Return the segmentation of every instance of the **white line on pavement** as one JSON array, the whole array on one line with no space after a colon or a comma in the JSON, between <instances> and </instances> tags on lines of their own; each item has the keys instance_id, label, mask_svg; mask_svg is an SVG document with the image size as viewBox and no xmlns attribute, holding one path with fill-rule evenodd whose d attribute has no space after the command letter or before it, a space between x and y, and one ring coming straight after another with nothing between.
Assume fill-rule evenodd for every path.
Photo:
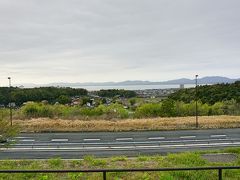
<instances>
[{"instance_id":1,"label":"white line on pavement","mask_svg":"<svg viewBox=\"0 0 240 180\"><path fill-rule=\"evenodd\" d=\"M67 139L53 139L50 141L55 142L67 142L69 140Z\"/></svg>"},{"instance_id":2,"label":"white line on pavement","mask_svg":"<svg viewBox=\"0 0 240 180\"><path fill-rule=\"evenodd\" d=\"M85 141L100 141L100 139L82 139Z\"/></svg>"},{"instance_id":3,"label":"white line on pavement","mask_svg":"<svg viewBox=\"0 0 240 180\"><path fill-rule=\"evenodd\" d=\"M133 140L133 138L117 138L116 141L120 141Z\"/></svg>"},{"instance_id":4,"label":"white line on pavement","mask_svg":"<svg viewBox=\"0 0 240 180\"><path fill-rule=\"evenodd\" d=\"M22 142L34 142L36 140L32 139L25 139L21 140L18 141Z\"/></svg>"},{"instance_id":5,"label":"white line on pavement","mask_svg":"<svg viewBox=\"0 0 240 180\"><path fill-rule=\"evenodd\" d=\"M211 135L210 137L216 138L217 137L226 137L226 135Z\"/></svg>"},{"instance_id":6,"label":"white line on pavement","mask_svg":"<svg viewBox=\"0 0 240 180\"><path fill-rule=\"evenodd\" d=\"M157 149L176 148L181 148L200 147L206 147L225 146L239 146L240 144L240 142L235 142L233 143L219 143L201 144L194 144L176 145L155 145L129 146L104 146L86 147L61 147L57 148L53 147L37 147L19 148L0 148L0 150L11 151L20 151L18 150L25 151L30 151L28 150L34 151L32 150L41 151L64 151L83 150L88 150L86 149L93 150L99 149L108 150L127 149L143 149L147 148L148 149Z\"/></svg>"},{"instance_id":7,"label":"white line on pavement","mask_svg":"<svg viewBox=\"0 0 240 180\"><path fill-rule=\"evenodd\" d=\"M240 141L240 138L231 139L227 139L226 138L222 139L187 139L179 140L175 140L151 141L126 141L102 142L65 142L42 142L36 143L33 145L38 146L42 146L47 145L45 146L58 145L106 145L106 144L110 145L127 144L131 144L133 143L138 144L142 144L167 143L179 143L196 142L208 142L221 141L225 141L225 142L229 141L231 142L236 141ZM19 144L14 144L14 146L25 146L29 145L32 146L32 144L23 144L17 143Z\"/></svg>"}]
</instances>

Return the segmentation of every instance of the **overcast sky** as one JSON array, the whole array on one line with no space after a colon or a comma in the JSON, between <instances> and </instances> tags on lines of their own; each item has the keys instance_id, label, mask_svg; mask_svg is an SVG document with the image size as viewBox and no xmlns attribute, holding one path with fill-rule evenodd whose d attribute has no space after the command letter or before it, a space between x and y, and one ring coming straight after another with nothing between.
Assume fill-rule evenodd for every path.
<instances>
[{"instance_id":1,"label":"overcast sky","mask_svg":"<svg viewBox=\"0 0 240 180\"><path fill-rule=\"evenodd\" d=\"M7 85L8 81L7 77L11 76L14 84L25 83L75 82L95 82L137 80L161 81L184 77L193 79L196 73L199 77L217 75L233 78L240 78L240 0L234 0L0 0L0 86Z\"/></svg>"}]
</instances>

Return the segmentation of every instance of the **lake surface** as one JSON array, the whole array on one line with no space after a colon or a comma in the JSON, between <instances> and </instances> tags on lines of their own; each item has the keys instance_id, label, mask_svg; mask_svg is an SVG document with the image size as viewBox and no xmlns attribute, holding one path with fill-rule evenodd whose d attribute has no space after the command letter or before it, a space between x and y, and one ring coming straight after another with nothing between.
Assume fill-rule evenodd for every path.
<instances>
[{"instance_id":1,"label":"lake surface","mask_svg":"<svg viewBox=\"0 0 240 180\"><path fill-rule=\"evenodd\" d=\"M154 89L165 89L176 88L180 88L180 85L127 85L121 86L116 85L114 86L72 86L72 88L82 88L86 89L90 91L92 91L104 89L118 89L133 90L137 90ZM195 86L195 84L188 84L183 86L186 88L196 87Z\"/></svg>"}]
</instances>

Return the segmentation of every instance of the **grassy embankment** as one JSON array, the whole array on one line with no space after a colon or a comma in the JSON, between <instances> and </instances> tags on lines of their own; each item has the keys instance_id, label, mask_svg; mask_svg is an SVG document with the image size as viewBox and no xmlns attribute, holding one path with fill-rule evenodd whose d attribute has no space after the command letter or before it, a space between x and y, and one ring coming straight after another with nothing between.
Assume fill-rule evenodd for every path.
<instances>
[{"instance_id":1,"label":"grassy embankment","mask_svg":"<svg viewBox=\"0 0 240 180\"><path fill-rule=\"evenodd\" d=\"M30 132L56 131L131 131L154 130L162 130L191 129L195 129L195 117L174 117L170 118L156 118L142 119L104 120L69 120L55 119L43 118L24 120L15 120L12 122L20 127L21 131ZM199 119L199 129L222 128L235 128L240 127L240 116L200 116Z\"/></svg>"},{"instance_id":2,"label":"grassy embankment","mask_svg":"<svg viewBox=\"0 0 240 180\"><path fill-rule=\"evenodd\" d=\"M82 160L62 160L57 158L48 160L12 160L4 160L0 161L0 165L1 169L32 169L30 170L39 169L94 169L107 168L111 169L130 168L153 168L176 167L195 167L218 166L240 166L240 148L232 148L223 150L219 151L215 151L215 153L235 153L237 157L235 161L226 163L220 162L210 162L205 159L203 159L201 155L207 152L189 152L177 154L169 154L166 156L139 156L136 158L128 158L124 156L107 158L101 159L95 158L91 156L87 156ZM163 179L172 180L176 179L201 180L213 180L217 179L217 170L211 170L209 171L196 171L162 172L139 172L117 173L108 173L107 178L111 180L122 179L150 180L151 179ZM25 179L54 180L68 179L72 180L83 179L95 180L102 179L102 173L76 173L54 174L40 174L30 173L28 174L0 174L0 179L4 179L13 180L17 179L20 180ZM223 170L223 179L228 179L232 180L239 179L240 175L240 170Z\"/></svg>"}]
</instances>

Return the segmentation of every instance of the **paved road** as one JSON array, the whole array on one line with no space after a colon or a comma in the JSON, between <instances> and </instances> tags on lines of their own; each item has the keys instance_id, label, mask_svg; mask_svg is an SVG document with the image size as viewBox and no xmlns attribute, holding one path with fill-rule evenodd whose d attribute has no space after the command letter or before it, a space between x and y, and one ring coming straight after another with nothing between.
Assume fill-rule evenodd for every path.
<instances>
[{"instance_id":1,"label":"paved road","mask_svg":"<svg viewBox=\"0 0 240 180\"><path fill-rule=\"evenodd\" d=\"M141 154L165 154L169 152L177 152L210 149L218 149L222 148L240 146L240 129L222 129L218 130L195 130L173 131L158 131L136 132L118 132L112 133L106 132L84 133L22 133L12 141L16 141L15 145L7 149L1 147L0 154L0 159L43 159L47 158L60 157L64 159L80 159L87 155L92 155L100 157L104 157L118 155L135 156Z\"/></svg>"}]
</instances>

